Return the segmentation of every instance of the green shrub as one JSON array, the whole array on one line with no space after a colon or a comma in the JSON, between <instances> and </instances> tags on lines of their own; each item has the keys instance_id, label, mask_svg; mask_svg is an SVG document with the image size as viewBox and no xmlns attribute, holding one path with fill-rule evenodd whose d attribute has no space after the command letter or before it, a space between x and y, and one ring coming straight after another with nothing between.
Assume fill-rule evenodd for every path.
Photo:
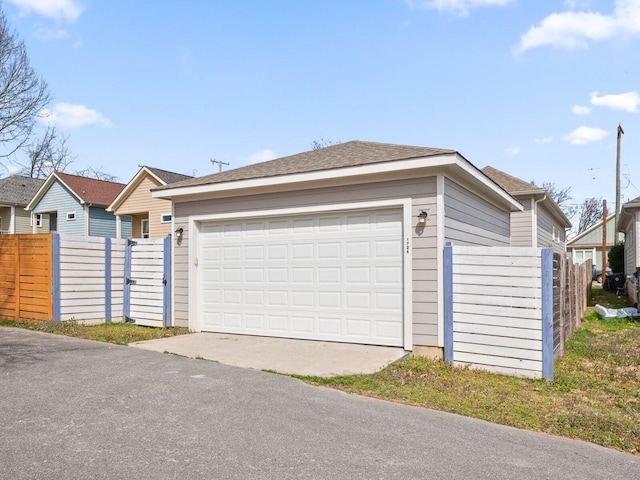
<instances>
[{"instance_id":1,"label":"green shrub","mask_svg":"<svg viewBox=\"0 0 640 480\"><path fill-rule=\"evenodd\" d=\"M624 272L624 243L616 243L611 249L608 256L608 262L609 266L614 273L628 273L630 274L634 272Z\"/></svg>"}]
</instances>

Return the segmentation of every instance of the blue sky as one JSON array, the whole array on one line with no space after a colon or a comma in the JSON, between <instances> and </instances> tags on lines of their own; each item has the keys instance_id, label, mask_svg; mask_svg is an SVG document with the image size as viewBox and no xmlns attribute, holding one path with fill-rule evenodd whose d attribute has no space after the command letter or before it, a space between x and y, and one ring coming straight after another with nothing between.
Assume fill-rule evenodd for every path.
<instances>
[{"instance_id":1,"label":"blue sky","mask_svg":"<svg viewBox=\"0 0 640 480\"><path fill-rule=\"evenodd\" d=\"M191 1L3 0L6 17L25 42L33 66L48 83L53 97L49 120L69 137L69 145L77 159L71 169L99 167L126 183L142 164L200 176L217 171L210 158L230 163L226 169L310 150L313 140L361 140L456 149L479 168L490 165L527 181L571 187L576 204L591 196L606 198L611 210L615 201L616 128L620 122L625 131L622 141L622 201L640 196L640 0L339 0L307 1L265 0Z\"/></svg>"}]
</instances>

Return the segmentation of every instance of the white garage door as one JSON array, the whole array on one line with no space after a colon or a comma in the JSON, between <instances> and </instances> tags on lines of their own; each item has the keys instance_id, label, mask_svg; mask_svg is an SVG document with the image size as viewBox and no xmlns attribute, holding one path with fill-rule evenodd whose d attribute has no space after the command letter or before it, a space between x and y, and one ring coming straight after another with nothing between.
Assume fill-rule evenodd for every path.
<instances>
[{"instance_id":1,"label":"white garage door","mask_svg":"<svg viewBox=\"0 0 640 480\"><path fill-rule=\"evenodd\" d=\"M219 221L201 224L199 240L198 297L201 330L206 331L397 346L403 346L403 319L402 211L398 209L340 212L288 217L272 217L238 221Z\"/></svg>"}]
</instances>

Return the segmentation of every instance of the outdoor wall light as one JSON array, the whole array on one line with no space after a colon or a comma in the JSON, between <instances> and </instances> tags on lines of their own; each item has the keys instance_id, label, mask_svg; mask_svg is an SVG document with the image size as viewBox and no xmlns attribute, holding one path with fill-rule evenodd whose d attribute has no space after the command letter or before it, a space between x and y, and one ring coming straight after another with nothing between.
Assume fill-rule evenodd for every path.
<instances>
[{"instance_id":1,"label":"outdoor wall light","mask_svg":"<svg viewBox=\"0 0 640 480\"><path fill-rule=\"evenodd\" d=\"M184 231L182 227L180 227L175 230L176 238L179 239L182 237L183 231Z\"/></svg>"},{"instance_id":2,"label":"outdoor wall light","mask_svg":"<svg viewBox=\"0 0 640 480\"><path fill-rule=\"evenodd\" d=\"M421 210L417 217L418 219L418 224L421 225L425 225L428 215L428 214L425 210Z\"/></svg>"}]
</instances>

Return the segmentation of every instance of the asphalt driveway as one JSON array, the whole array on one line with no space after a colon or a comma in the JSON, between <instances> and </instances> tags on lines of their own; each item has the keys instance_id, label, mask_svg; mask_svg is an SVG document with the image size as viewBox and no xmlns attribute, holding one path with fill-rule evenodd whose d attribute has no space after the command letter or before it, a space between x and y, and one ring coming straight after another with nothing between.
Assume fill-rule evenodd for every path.
<instances>
[{"instance_id":1,"label":"asphalt driveway","mask_svg":"<svg viewBox=\"0 0 640 480\"><path fill-rule=\"evenodd\" d=\"M623 479L638 478L640 458L586 443L503 427L468 418L351 395L311 386L287 377L200 360L17 329L0 327L0 479L111 479L118 478L153 479L238 478L391 479L395 478L468 479L547 479Z\"/></svg>"}]
</instances>

